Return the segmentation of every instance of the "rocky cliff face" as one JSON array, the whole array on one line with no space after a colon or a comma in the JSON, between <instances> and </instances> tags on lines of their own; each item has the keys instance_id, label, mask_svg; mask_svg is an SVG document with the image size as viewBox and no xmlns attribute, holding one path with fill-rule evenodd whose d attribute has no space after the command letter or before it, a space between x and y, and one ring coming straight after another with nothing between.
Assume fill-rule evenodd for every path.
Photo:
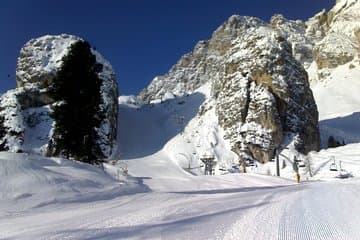
<instances>
[{"instance_id":1,"label":"rocky cliff face","mask_svg":"<svg viewBox=\"0 0 360 240\"><path fill-rule=\"evenodd\" d=\"M323 39L317 42L314 49L314 58L319 70L326 68L330 68L331 69L351 61L360 54L360 43L357 34L360 28L360 1L354 0L346 0L337 2L335 7L331 9L327 15L327 20L328 28Z\"/></svg>"},{"instance_id":2,"label":"rocky cliff face","mask_svg":"<svg viewBox=\"0 0 360 240\"><path fill-rule=\"evenodd\" d=\"M306 31L305 24L298 22L291 22L291 29L296 28L300 33L293 39L299 42L309 44L305 52L289 44L282 32L274 30L274 26L280 26L283 21L280 16L272 19L272 26L256 18L250 17L232 16L214 32L210 40L199 42L191 53L185 55L180 60L166 75L155 78L148 88L141 92L140 97L147 102L161 97L167 93L178 95L191 92L205 83L211 84L211 96L206 102L206 107L201 107L202 111L215 107L218 123L225 132L225 138L229 140L231 148L241 156L263 162L269 161L274 155L274 150L282 144L285 136L289 134L294 137L296 148L302 152L318 149L320 141L318 126L318 115L316 105L309 86L307 73L298 61L294 58L293 53L298 56L298 60L309 64L312 60L311 51L312 45L302 35Z\"/></svg>"},{"instance_id":3,"label":"rocky cliff face","mask_svg":"<svg viewBox=\"0 0 360 240\"><path fill-rule=\"evenodd\" d=\"M178 96L184 95L186 93L190 93L204 84L208 82L214 81L222 77L224 57L227 52L232 46L232 42L239 34L241 30L241 23L234 17L229 19L228 23L221 26L214 32L212 38L209 40L201 41L197 43L193 51L181 57L177 64L174 65L167 74L155 78L146 89L143 90L140 94L141 99L147 102L160 98L168 93L174 94ZM258 19L254 18L252 20L256 22L260 26L265 24Z\"/></svg>"},{"instance_id":4,"label":"rocky cliff face","mask_svg":"<svg viewBox=\"0 0 360 240\"><path fill-rule=\"evenodd\" d=\"M47 144L51 137L52 133L53 121L50 116L50 106L57 103L57 99L53 99L49 93L49 88L53 83L62 64L62 58L68 54L71 45L82 39L69 35L64 34L56 36L46 36L31 40L21 49L16 71L17 88L8 92L1 96L0 115L2 119L2 128L5 134L1 138L0 142L3 150L14 151L39 151L45 153ZM101 103L100 108L103 117L100 126L96 130L99 137L97 141L104 156L109 157L116 139L117 113L118 108L117 103L118 92L115 74L110 63L103 58L98 52L92 50L97 62L102 65L102 70L98 75L101 80Z\"/></svg>"},{"instance_id":5,"label":"rocky cliff face","mask_svg":"<svg viewBox=\"0 0 360 240\"><path fill-rule=\"evenodd\" d=\"M324 10L317 14L306 22L288 20L280 16L273 16L272 23L273 28L279 31L293 46L293 52L295 56L307 56L304 58L300 57L296 59L303 63L306 69L311 69L311 73L317 74L310 74L311 80L321 80L331 74L332 69L350 62L358 57L360 52L360 43L359 39L360 25L360 1L356 0L343 0L336 1L336 5L328 12Z\"/></svg>"},{"instance_id":6,"label":"rocky cliff face","mask_svg":"<svg viewBox=\"0 0 360 240\"><path fill-rule=\"evenodd\" d=\"M289 20L280 15L274 15L268 24L258 19L233 16L214 32L211 39L199 42L191 53L187 54L165 75L155 79L139 96L147 102L159 98L169 93L180 95L190 93L205 83L211 84L212 94L201 111L215 107L219 125L226 131L224 137L230 140L232 148L261 161L268 161L272 156L273 149L278 147L290 132L299 151L306 152L319 149L318 115L309 83L315 86L319 82L340 81L344 66L356 77L360 52L360 0L338 0L330 11L323 10L305 22L300 20ZM321 101L323 113L332 108ZM347 109L353 109L353 106L343 106ZM339 96L345 94L340 88Z\"/></svg>"},{"instance_id":7,"label":"rocky cliff face","mask_svg":"<svg viewBox=\"0 0 360 240\"><path fill-rule=\"evenodd\" d=\"M234 147L238 142L246 144L241 151L247 153L249 158L254 158L263 162L269 161L273 156L274 150L280 146L284 139L284 133L292 133L298 136L296 147L299 151L304 152L318 149L320 140L317 123L318 115L316 105L309 86L306 72L300 64L293 58L291 45L280 35L264 23L260 24L252 18L242 17L235 17L242 27L232 45L231 49L226 54L224 63L225 69L224 77L213 83L214 96L217 96L216 112L221 126L225 129Z\"/></svg>"}]
</instances>

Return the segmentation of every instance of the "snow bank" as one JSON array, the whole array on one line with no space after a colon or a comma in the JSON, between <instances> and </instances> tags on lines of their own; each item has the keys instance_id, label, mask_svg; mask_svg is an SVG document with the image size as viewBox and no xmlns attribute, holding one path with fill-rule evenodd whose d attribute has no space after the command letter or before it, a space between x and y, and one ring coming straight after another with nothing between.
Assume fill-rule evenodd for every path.
<instances>
[{"instance_id":1,"label":"snow bank","mask_svg":"<svg viewBox=\"0 0 360 240\"><path fill-rule=\"evenodd\" d=\"M8 153L0 152L0 215L4 214L4 211L11 212L13 208L18 211L53 204L81 201L91 201L112 198L128 192L137 192L141 190L136 183L127 183L124 181L118 181L98 167L86 164L58 158L44 158L36 155Z\"/></svg>"}]
</instances>

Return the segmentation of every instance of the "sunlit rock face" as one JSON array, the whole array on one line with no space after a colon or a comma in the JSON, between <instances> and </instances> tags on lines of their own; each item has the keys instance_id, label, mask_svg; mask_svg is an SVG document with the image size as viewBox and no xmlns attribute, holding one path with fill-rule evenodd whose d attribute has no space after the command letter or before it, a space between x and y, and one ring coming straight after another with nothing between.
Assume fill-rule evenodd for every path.
<instances>
[{"instance_id":1,"label":"sunlit rock face","mask_svg":"<svg viewBox=\"0 0 360 240\"><path fill-rule=\"evenodd\" d=\"M307 73L299 60L310 63L312 61L311 46L303 53L294 48L278 29L273 28L283 19L273 20L272 25L253 17L232 16L214 32L210 40L199 42L191 53L185 55L171 69L167 74L155 78L146 89L141 92L139 97L146 102L150 102L170 93L179 96L190 93L205 84L211 84L211 97L206 102L206 109L215 108L219 124L224 131L224 138L228 140L233 151L246 158L255 159L261 162L266 162L273 158L275 150L282 144L287 136L293 139L296 147L301 153L319 149L320 140L318 125L318 111L308 81ZM298 22L294 22L301 31L300 35L305 32L305 24ZM297 51L301 54L298 60L293 56Z\"/></svg>"},{"instance_id":2,"label":"sunlit rock face","mask_svg":"<svg viewBox=\"0 0 360 240\"><path fill-rule=\"evenodd\" d=\"M329 76L336 67L346 64L358 58L360 53L360 1L356 0L342 0L336 1L336 5L328 12L324 10L320 12L305 22L288 20L281 16L276 15L271 19L272 27L280 32L292 45L294 55L304 66L306 70L310 69L310 80L322 80Z\"/></svg>"}]
</instances>

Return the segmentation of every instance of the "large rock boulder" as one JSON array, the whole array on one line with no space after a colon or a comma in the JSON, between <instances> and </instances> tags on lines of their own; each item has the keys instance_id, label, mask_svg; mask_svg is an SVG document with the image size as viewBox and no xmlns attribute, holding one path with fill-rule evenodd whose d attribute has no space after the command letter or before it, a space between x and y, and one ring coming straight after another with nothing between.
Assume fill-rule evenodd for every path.
<instances>
[{"instance_id":1,"label":"large rock boulder","mask_svg":"<svg viewBox=\"0 0 360 240\"><path fill-rule=\"evenodd\" d=\"M31 147L26 138L34 139L34 136L30 136L25 132L32 132L32 134L40 134L33 130L37 128L42 124L41 121L35 121L38 124L34 124L34 113L28 118L29 109L37 108L41 108L45 111L36 111L39 119L47 114L46 120L52 114L43 106L47 106L50 110L52 105L57 103L60 99L55 99L50 92L51 87L57 79L57 75L63 63L63 59L68 54L70 49L73 44L79 41L83 41L81 38L64 34L55 36L45 36L31 40L21 49L16 71L17 89L10 91L1 97L1 110L0 114L5 120L10 118L15 115L9 112L16 112L16 117L17 121L25 123L21 125L22 130L17 130L19 139L16 150L37 151L40 149L45 153L46 146L37 146L35 149ZM117 102L118 94L117 81L111 64L107 61L96 51L91 49L92 54L96 57L96 62L102 66L98 76L101 81L101 100L99 108L102 116L100 125L96 127L98 146L101 150L103 157L108 157L111 155L113 146L116 140L118 107ZM47 140L45 145L51 140L52 129L51 127L41 131L47 131ZM3 128L7 133L11 132L7 126L10 124L4 121ZM9 104L6 98L13 99L16 104ZM12 148L7 147L3 150L11 150ZM41 133L41 138L44 138L44 133ZM0 136L4 143L4 137ZM40 141L42 145L45 141Z\"/></svg>"},{"instance_id":2,"label":"large rock boulder","mask_svg":"<svg viewBox=\"0 0 360 240\"><path fill-rule=\"evenodd\" d=\"M317 42L314 51L314 57L319 69L328 68L334 68L340 65L342 65L351 61L360 55L360 44L358 37L358 33L360 29L360 2L356 0L344 0L342 1L337 1L337 4L331 9L327 15L327 23L329 26L325 36L322 40Z\"/></svg>"},{"instance_id":3,"label":"large rock boulder","mask_svg":"<svg viewBox=\"0 0 360 240\"><path fill-rule=\"evenodd\" d=\"M142 91L139 97L146 101L161 98L162 94L169 93L180 95L190 93L205 84L211 85L211 94L206 102L207 107L200 107L202 116L207 109L215 108L218 123L225 132L224 138L229 140L231 149L244 157L256 159L261 162L269 161L274 155L275 150L289 137L294 140L295 146L299 151L304 153L319 149L320 140L319 136L317 108L308 81L307 74L300 62L295 59L293 54L300 53L299 61L310 62L312 57L308 50L303 52L291 46L283 35L285 32L281 26L282 17L274 18L271 26L257 18L250 17L232 16L214 32L210 40L199 42L191 53L187 54L165 75L154 79L147 88ZM290 24L291 28L300 29L301 33L293 39L299 42L307 42L300 35L306 31L303 23L294 21Z\"/></svg>"},{"instance_id":4,"label":"large rock boulder","mask_svg":"<svg viewBox=\"0 0 360 240\"><path fill-rule=\"evenodd\" d=\"M225 69L224 77L213 83L213 94L217 99L216 110L220 124L226 132L231 141L235 151L240 151L249 157L264 162L269 161L273 156L276 148L279 148L284 140L285 133L292 133L296 138L295 147L301 152L308 152L312 150L318 150L320 141L318 126L318 111L308 81L307 74L302 65L292 56L293 50L290 44L276 31L272 29L265 23L253 18L236 16L235 18L239 25L237 38L232 42L232 46L226 54L224 63ZM230 24L235 19L231 19L225 24ZM235 149L240 145L243 149ZM235 144L239 142L243 144Z\"/></svg>"}]
</instances>

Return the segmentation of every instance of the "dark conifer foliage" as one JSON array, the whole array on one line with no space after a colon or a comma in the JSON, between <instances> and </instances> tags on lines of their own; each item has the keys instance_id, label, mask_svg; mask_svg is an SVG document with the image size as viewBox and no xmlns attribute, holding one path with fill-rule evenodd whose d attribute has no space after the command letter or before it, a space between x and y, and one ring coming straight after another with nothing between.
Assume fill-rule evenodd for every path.
<instances>
[{"instance_id":1,"label":"dark conifer foliage","mask_svg":"<svg viewBox=\"0 0 360 240\"><path fill-rule=\"evenodd\" d=\"M7 132L4 126L4 117L2 116L0 116L0 139L3 139ZM0 151L5 151L9 150L5 147L6 142L4 140L0 145Z\"/></svg>"},{"instance_id":2,"label":"dark conifer foliage","mask_svg":"<svg viewBox=\"0 0 360 240\"><path fill-rule=\"evenodd\" d=\"M101 91L100 91L102 80L97 76L102 69L102 65L96 62L96 57L92 54L90 44L84 41L78 41L72 45L68 54L62 59L63 63L54 82L50 92L53 98L57 101L52 108L53 111L52 116L56 122L52 141L49 145L49 150L52 155L59 155L89 163L96 163L98 159L103 157L101 151L96 143L97 136L96 127L99 127L101 119L99 106L101 102Z\"/></svg>"},{"instance_id":3,"label":"dark conifer foliage","mask_svg":"<svg viewBox=\"0 0 360 240\"><path fill-rule=\"evenodd\" d=\"M333 136L329 136L328 141L328 148L333 148L341 146L344 146L345 145L345 141L341 141L343 142L341 143L334 138Z\"/></svg>"}]
</instances>

